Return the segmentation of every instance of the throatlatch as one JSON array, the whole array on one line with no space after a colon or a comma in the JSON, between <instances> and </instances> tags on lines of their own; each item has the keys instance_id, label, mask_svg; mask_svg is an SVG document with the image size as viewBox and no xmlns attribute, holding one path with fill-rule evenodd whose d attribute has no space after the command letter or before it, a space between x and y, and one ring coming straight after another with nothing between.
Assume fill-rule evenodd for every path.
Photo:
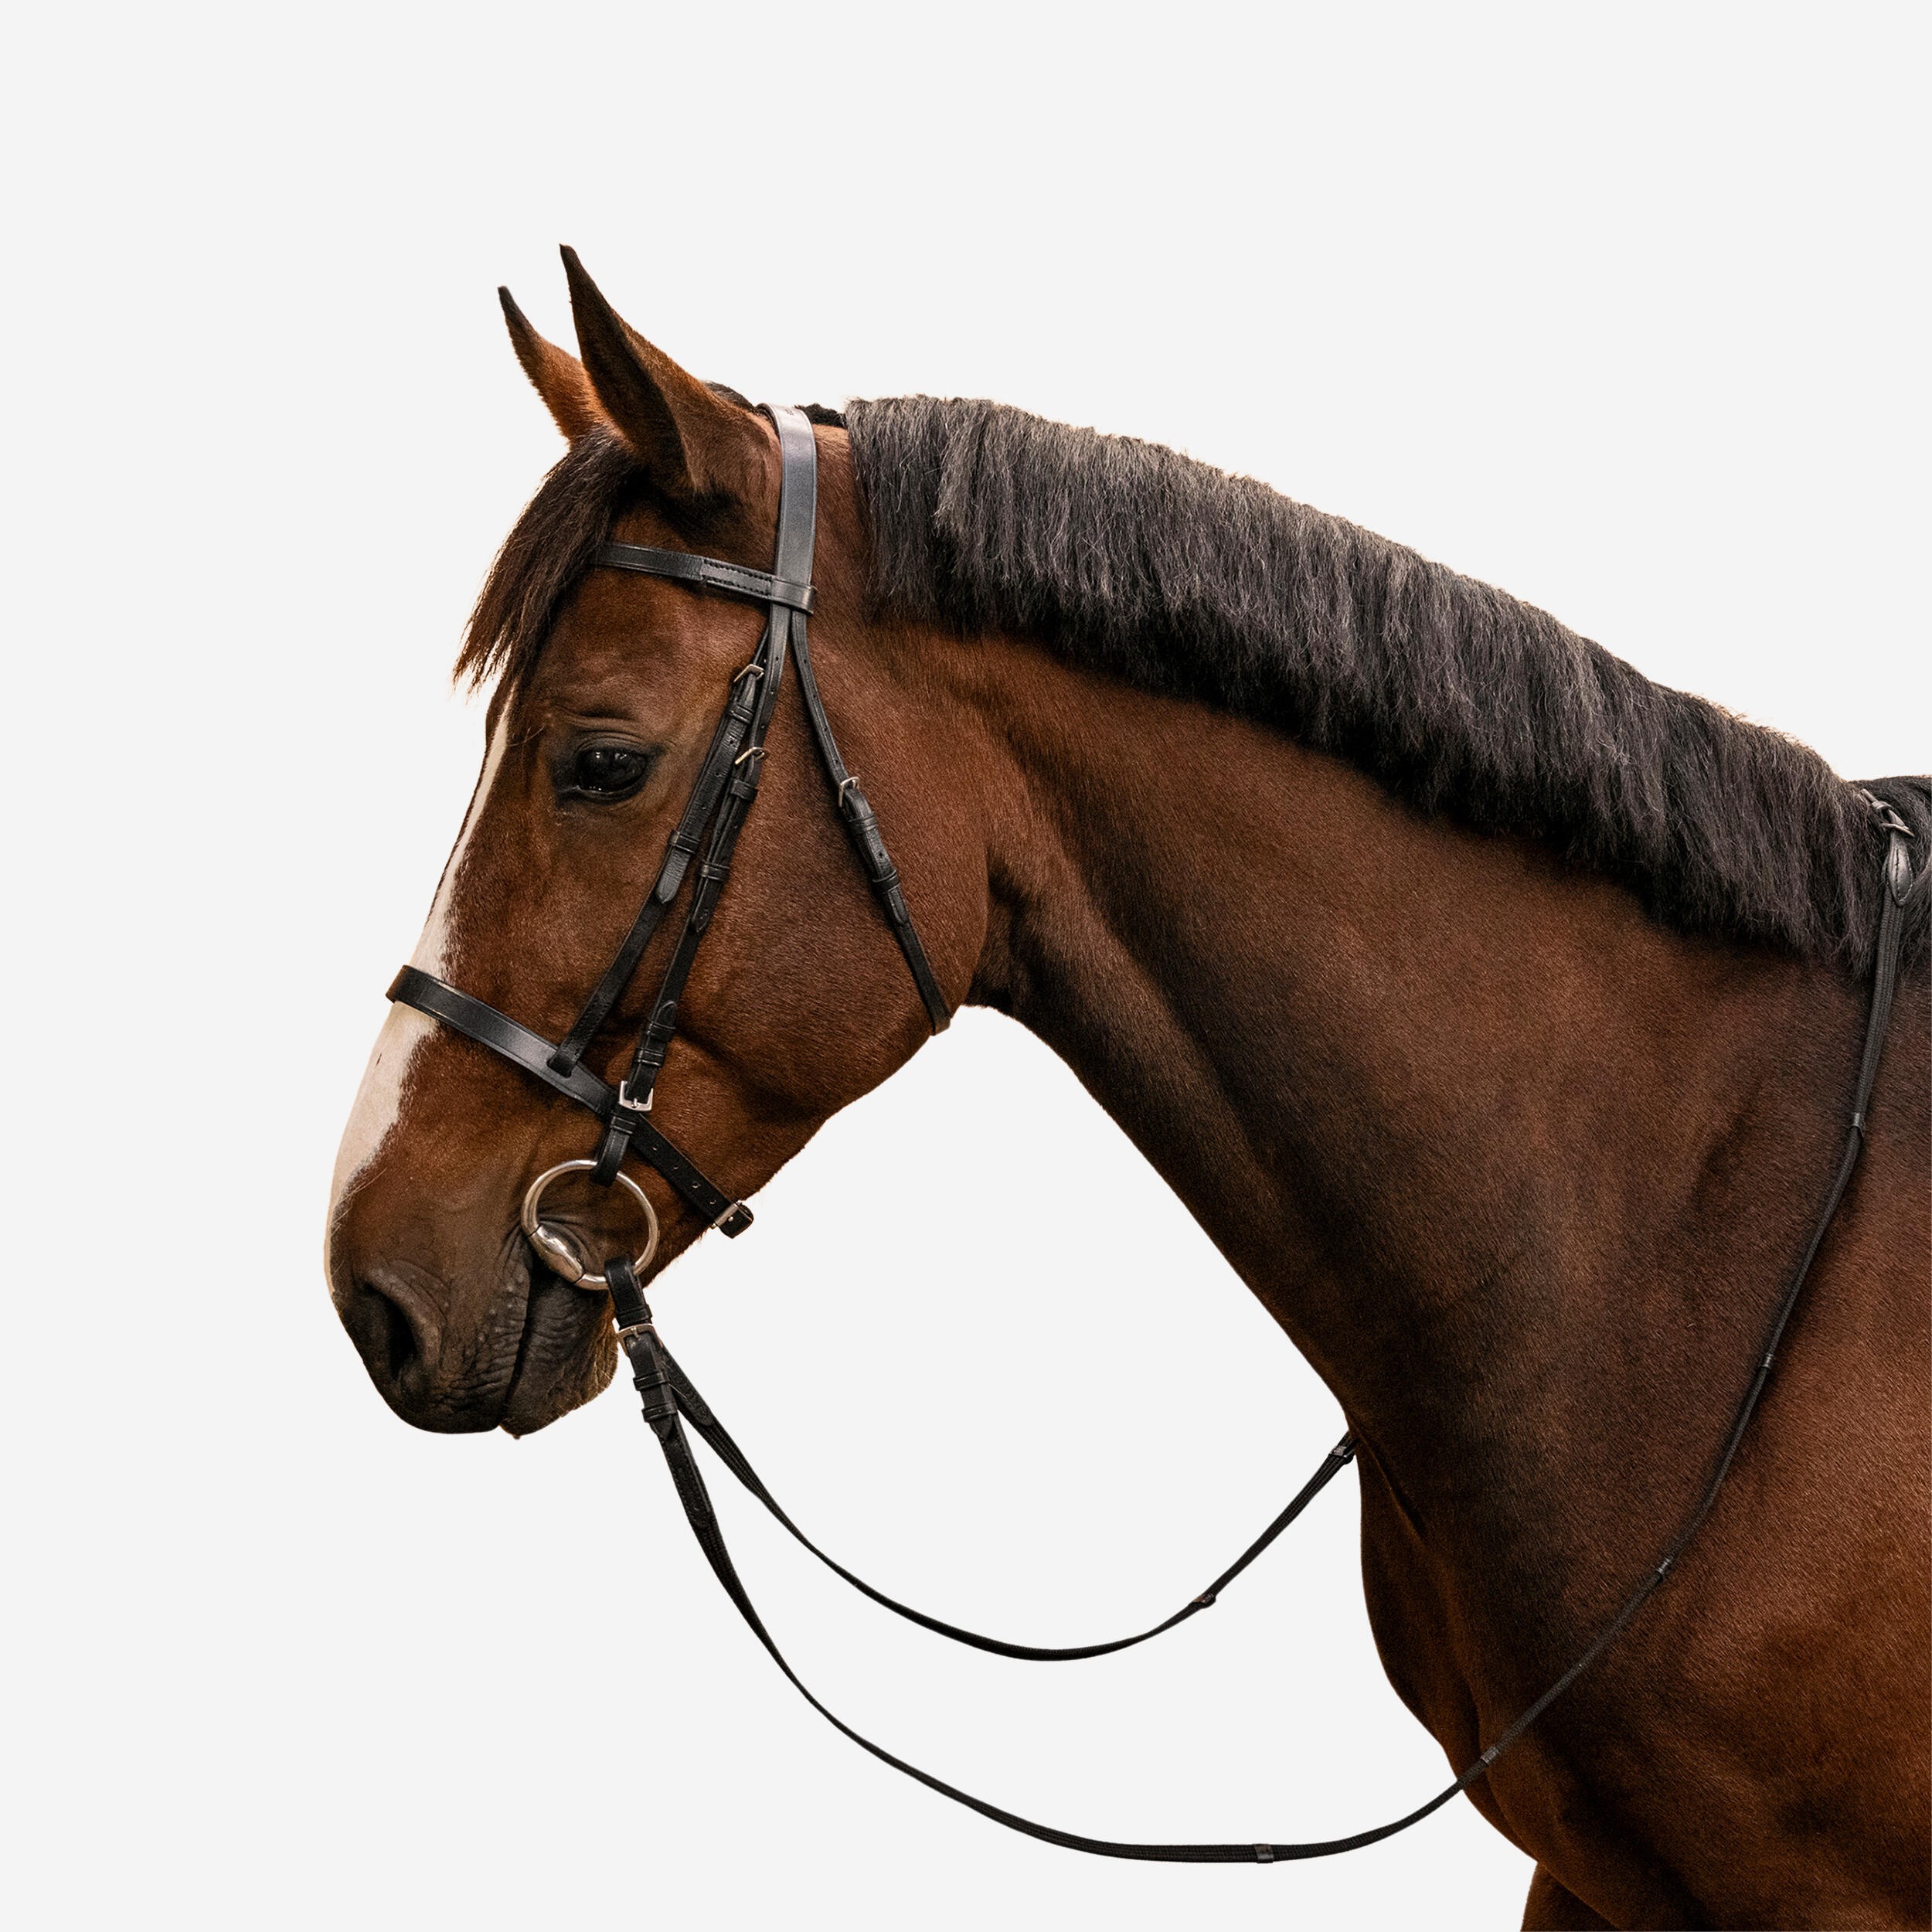
<instances>
[{"instance_id":1,"label":"throatlatch","mask_svg":"<svg viewBox=\"0 0 1932 1932\"><path fill-rule=\"evenodd\" d=\"M1284 1509L1214 1583L1164 1621L1128 1638L1056 1650L1009 1643L968 1631L897 1603L835 1562L791 1521L662 1342L638 1279L657 1247L656 1214L621 1165L631 1154L651 1164L706 1223L733 1236L751 1223L750 1209L723 1193L648 1119L655 1082L675 1032L679 1000L726 879L739 833L755 797L787 655L795 660L806 713L842 821L937 1032L950 1019L870 807L838 753L811 667L807 638L815 505L815 451L810 423L796 409L771 407L784 459L776 559L769 574L710 558L611 543L596 553L599 565L646 573L767 605L767 622L757 654L737 675L693 791L670 837L657 879L628 935L563 1042L556 1045L434 976L404 967L388 995L461 1032L586 1107L604 1125L594 1158L566 1162L539 1177L526 1197L522 1225L546 1264L566 1280L609 1291L619 1341L692 1529L728 1597L784 1675L828 1723L878 1760L997 1823L1058 1846L1118 1859L1198 1863L1285 1862L1347 1852L1393 1835L1436 1811L1486 1772L1602 1655L1661 1585L1711 1512L1769 1378L1784 1332L1862 1149L1867 1109L1887 1030L1902 940L1902 909L1912 881L1908 828L1891 808L1867 793L1887 838L1883 898L1869 1016L1845 1148L1822 1212L1787 1286L1704 1490L1673 1541L1581 1656L1444 1789L1400 1819L1343 1838L1304 1843L1139 1844L1085 1838L1028 1820L951 1786L862 1736L824 1706L795 1674L765 1628L734 1567L682 1423L688 1420L745 1487L806 1549L874 1602L950 1639L1004 1656L1050 1662L1100 1656L1148 1641L1208 1608L1355 1455L1356 1439L1345 1435ZM612 1259L597 1277L537 1213L545 1187L572 1168L626 1187L643 1206L649 1238L636 1260ZM627 1073L614 1089L584 1067L582 1058L620 999L695 859L698 861L686 918Z\"/></svg>"}]
</instances>

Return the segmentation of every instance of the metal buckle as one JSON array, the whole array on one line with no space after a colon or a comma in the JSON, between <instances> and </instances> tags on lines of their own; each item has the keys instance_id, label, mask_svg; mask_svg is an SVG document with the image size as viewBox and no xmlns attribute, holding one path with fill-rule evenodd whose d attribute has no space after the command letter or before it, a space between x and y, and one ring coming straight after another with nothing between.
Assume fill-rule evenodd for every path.
<instances>
[{"instance_id":1,"label":"metal buckle","mask_svg":"<svg viewBox=\"0 0 1932 1932\"><path fill-rule=\"evenodd\" d=\"M630 1097L628 1079L620 1080L617 1094L617 1105L625 1111L641 1115L650 1114L654 1094L648 1093L643 1100L638 1101Z\"/></svg>"},{"instance_id":2,"label":"metal buckle","mask_svg":"<svg viewBox=\"0 0 1932 1932\"><path fill-rule=\"evenodd\" d=\"M526 1191L519 1217L522 1230L549 1267L570 1284L595 1291L607 1287L606 1275L590 1274L566 1238L539 1220L537 1211L542 1195L553 1180L567 1172L595 1170L595 1160L579 1158L558 1164L539 1175ZM631 1265L641 1274L654 1255L660 1238L658 1220L651 1202L635 1180L620 1170L615 1178L643 1209L648 1228L646 1243Z\"/></svg>"}]
</instances>

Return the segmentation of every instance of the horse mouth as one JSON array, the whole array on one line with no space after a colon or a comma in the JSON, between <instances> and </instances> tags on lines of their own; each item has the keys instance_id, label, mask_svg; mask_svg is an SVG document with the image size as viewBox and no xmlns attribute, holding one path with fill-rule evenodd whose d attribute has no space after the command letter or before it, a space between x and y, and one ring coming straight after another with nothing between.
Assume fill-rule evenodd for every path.
<instances>
[{"instance_id":1,"label":"horse mouth","mask_svg":"<svg viewBox=\"0 0 1932 1932\"><path fill-rule=\"evenodd\" d=\"M606 1295L571 1285L547 1270L532 1267L524 1321L498 1426L515 1437L532 1433L594 1398L609 1384L615 1371L617 1354Z\"/></svg>"},{"instance_id":2,"label":"horse mouth","mask_svg":"<svg viewBox=\"0 0 1932 1932\"><path fill-rule=\"evenodd\" d=\"M403 1421L434 1433L466 1434L502 1428L515 1436L530 1434L591 1400L609 1384L618 1359L606 1294L573 1287L540 1266L513 1226L488 1257L472 1257L468 1282L391 1253L358 1266L338 1246L331 1257L331 1291L339 1314L379 1393Z\"/></svg>"}]
</instances>

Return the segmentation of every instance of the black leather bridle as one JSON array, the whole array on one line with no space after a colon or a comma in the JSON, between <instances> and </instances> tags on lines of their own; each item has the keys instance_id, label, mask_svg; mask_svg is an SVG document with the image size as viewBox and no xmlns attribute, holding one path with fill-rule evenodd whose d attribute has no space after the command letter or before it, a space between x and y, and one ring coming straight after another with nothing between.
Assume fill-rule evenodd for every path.
<instances>
[{"instance_id":1,"label":"black leather bridle","mask_svg":"<svg viewBox=\"0 0 1932 1932\"><path fill-rule=\"evenodd\" d=\"M556 1045L434 975L405 966L387 995L451 1026L587 1108L604 1126L594 1161L570 1163L608 1186L629 1154L653 1166L705 1223L733 1237L752 1223L750 1209L719 1189L648 1118L655 1081L675 1032L679 1000L730 872L738 835L757 791L766 741L787 655L794 661L810 725L841 816L937 1032L951 1019L869 805L839 754L811 666L807 636L815 519L815 443L804 413L780 405L764 410L777 432L783 464L775 560L770 573L693 554L607 542L595 554L597 564L668 578L767 606L767 621L757 653L731 682L730 697L650 893L619 951L563 1040ZM566 1278L608 1285L617 1333L686 1515L716 1575L757 1638L800 1692L842 1733L880 1760L993 1821L1049 1843L1096 1855L1160 1862L1263 1863L1324 1856L1367 1846L1420 1821L1478 1781L1606 1651L1662 1583L1712 1511L1768 1379L1782 1335L1862 1148L1867 1107L1887 1029L1901 946L1903 905L1912 881L1908 828L1889 806L1866 794L1888 838L1872 1002L1849 1134L1831 1192L1781 1301L1711 1475L1679 1534L1580 1657L1448 1787L1400 1819L1345 1838L1315 1842L1152 1845L1097 1840L1036 1823L969 1794L896 1757L841 1721L799 1679L766 1629L736 1573L682 1423L688 1420L734 1475L808 1551L873 1601L939 1634L1000 1655L1050 1662L1101 1655L1145 1641L1210 1607L1355 1455L1355 1438L1345 1435L1293 1499L1230 1567L1175 1614L1136 1636L1060 1650L1015 1645L963 1630L901 1604L867 1584L818 1549L787 1515L662 1342L637 1277L644 1260L611 1260L602 1277L585 1277L560 1236L532 1223L543 1176L526 1202L525 1226L547 1263L566 1257ZM621 995L695 859L698 861L685 923L626 1074L614 1089L580 1063Z\"/></svg>"},{"instance_id":2,"label":"black leather bridle","mask_svg":"<svg viewBox=\"0 0 1932 1932\"><path fill-rule=\"evenodd\" d=\"M811 581L816 520L815 446L811 424L801 410L781 405L765 410L781 443L781 476L775 562L770 573L691 553L607 542L595 554L597 564L674 580L767 607L767 624L753 658L731 680L730 696L684 810L671 833L657 877L628 935L562 1043L553 1045L481 1002L411 966L400 971L387 995L464 1033L589 1109L604 1124L592 1179L607 1187L629 1152L653 1166L707 1225L735 1238L753 1222L749 1206L725 1195L649 1119L655 1084L676 1030L679 999L729 876L738 836L759 789L768 732L789 655L837 808L937 1032L949 1025L951 1010L931 970L872 809L839 753L810 662L806 620L816 598ZM696 859L697 873L683 927L626 1075L614 1089L582 1066L582 1057L621 996Z\"/></svg>"}]
</instances>

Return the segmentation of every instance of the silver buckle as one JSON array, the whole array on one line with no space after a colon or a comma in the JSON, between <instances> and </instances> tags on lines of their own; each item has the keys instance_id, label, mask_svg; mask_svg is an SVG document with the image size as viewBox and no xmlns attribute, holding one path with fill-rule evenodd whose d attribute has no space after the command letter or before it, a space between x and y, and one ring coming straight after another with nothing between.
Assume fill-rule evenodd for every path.
<instances>
[{"instance_id":1,"label":"silver buckle","mask_svg":"<svg viewBox=\"0 0 1932 1932\"><path fill-rule=\"evenodd\" d=\"M628 1079L620 1080L617 1094L617 1104L619 1107L638 1114L647 1114L651 1111L653 1094L648 1094L641 1102L630 1097Z\"/></svg>"}]
</instances>

